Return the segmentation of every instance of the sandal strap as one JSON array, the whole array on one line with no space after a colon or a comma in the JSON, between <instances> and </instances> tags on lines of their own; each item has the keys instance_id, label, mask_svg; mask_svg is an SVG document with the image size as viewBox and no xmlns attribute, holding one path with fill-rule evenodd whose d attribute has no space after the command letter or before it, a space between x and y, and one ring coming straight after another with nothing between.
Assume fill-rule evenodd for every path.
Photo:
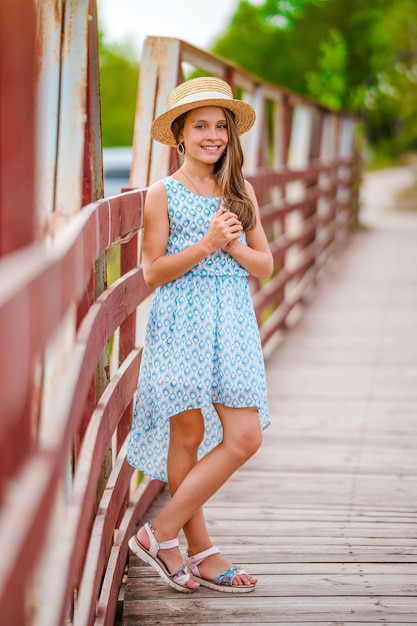
<instances>
[{"instance_id":1,"label":"sandal strap","mask_svg":"<svg viewBox=\"0 0 417 626\"><path fill-rule=\"evenodd\" d=\"M184 563L175 573L170 575L170 578L178 584L183 586L185 587L190 579L191 575L188 569Z\"/></svg>"},{"instance_id":2,"label":"sandal strap","mask_svg":"<svg viewBox=\"0 0 417 626\"><path fill-rule=\"evenodd\" d=\"M198 567L205 559L212 555L220 553L220 549L215 546L211 546L211 547L203 551L192 556L188 555L188 561L192 571L195 575L199 576Z\"/></svg>"},{"instance_id":3,"label":"sandal strap","mask_svg":"<svg viewBox=\"0 0 417 626\"><path fill-rule=\"evenodd\" d=\"M146 532L148 536L150 544L149 545L149 553L154 557L156 557L160 549L168 549L175 548L179 546L179 542L178 538L160 542L157 541L155 537L155 532L151 521L148 521L144 526Z\"/></svg>"},{"instance_id":4,"label":"sandal strap","mask_svg":"<svg viewBox=\"0 0 417 626\"><path fill-rule=\"evenodd\" d=\"M215 578L214 583L219 585L226 586L232 586L234 578L238 575L245 574L247 573L239 566L233 566Z\"/></svg>"}]
</instances>

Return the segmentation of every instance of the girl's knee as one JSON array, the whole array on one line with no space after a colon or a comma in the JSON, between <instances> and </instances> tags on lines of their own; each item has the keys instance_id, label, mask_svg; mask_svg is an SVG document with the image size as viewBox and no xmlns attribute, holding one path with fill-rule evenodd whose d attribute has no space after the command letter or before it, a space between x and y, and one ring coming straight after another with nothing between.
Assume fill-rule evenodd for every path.
<instances>
[{"instance_id":1,"label":"girl's knee","mask_svg":"<svg viewBox=\"0 0 417 626\"><path fill-rule=\"evenodd\" d=\"M257 425L256 428L251 428L248 432L244 434L245 441L244 448L249 458L255 454L259 449L261 445L262 441L262 434L260 426Z\"/></svg>"},{"instance_id":2,"label":"girl's knee","mask_svg":"<svg viewBox=\"0 0 417 626\"><path fill-rule=\"evenodd\" d=\"M244 462L254 455L260 447L262 442L262 433L258 422L257 424L249 426L243 426L228 442L232 449L234 455L239 458Z\"/></svg>"},{"instance_id":3,"label":"girl's knee","mask_svg":"<svg viewBox=\"0 0 417 626\"><path fill-rule=\"evenodd\" d=\"M204 422L200 411L188 411L171 418L170 431L170 446L173 445L177 449L182 448L185 453L196 453L202 441L204 434Z\"/></svg>"},{"instance_id":4,"label":"girl's knee","mask_svg":"<svg viewBox=\"0 0 417 626\"><path fill-rule=\"evenodd\" d=\"M176 445L181 447L185 452L190 454L197 453L199 447L202 441L203 437L203 433L197 430L186 433L182 439L179 442L178 440Z\"/></svg>"}]
</instances>

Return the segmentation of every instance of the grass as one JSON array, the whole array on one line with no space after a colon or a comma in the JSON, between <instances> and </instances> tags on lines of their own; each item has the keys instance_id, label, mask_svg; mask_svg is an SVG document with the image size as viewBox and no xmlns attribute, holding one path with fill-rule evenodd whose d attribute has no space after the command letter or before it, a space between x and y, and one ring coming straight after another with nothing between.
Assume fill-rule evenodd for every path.
<instances>
[{"instance_id":1,"label":"grass","mask_svg":"<svg viewBox=\"0 0 417 626\"><path fill-rule=\"evenodd\" d=\"M116 247L110 248L106 251L107 261L107 274L108 286L114 283L120 276L120 246Z\"/></svg>"}]
</instances>

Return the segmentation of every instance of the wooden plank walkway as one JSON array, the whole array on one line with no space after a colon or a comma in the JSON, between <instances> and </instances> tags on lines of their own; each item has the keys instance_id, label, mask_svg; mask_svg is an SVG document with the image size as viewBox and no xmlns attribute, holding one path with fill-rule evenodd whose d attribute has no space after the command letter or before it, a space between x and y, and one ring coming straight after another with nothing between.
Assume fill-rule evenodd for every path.
<instances>
[{"instance_id":1,"label":"wooden plank walkway","mask_svg":"<svg viewBox=\"0 0 417 626\"><path fill-rule=\"evenodd\" d=\"M204 589L185 597L162 584L150 568L131 555L123 609L123 626L171 625L282 624L302 625L359 624L417 624L417 215L391 212L389 202L401 171L367 176L363 192L366 207L362 219L369 228L356 234L333 263L325 280L321 281L299 322L284 337L280 347L267 359L272 425L265 433L263 448L207 505L206 512L213 540L228 555L260 578L256 592L242 596L218 593ZM160 509L167 495L163 493L149 512L150 518Z\"/></svg>"}]
</instances>

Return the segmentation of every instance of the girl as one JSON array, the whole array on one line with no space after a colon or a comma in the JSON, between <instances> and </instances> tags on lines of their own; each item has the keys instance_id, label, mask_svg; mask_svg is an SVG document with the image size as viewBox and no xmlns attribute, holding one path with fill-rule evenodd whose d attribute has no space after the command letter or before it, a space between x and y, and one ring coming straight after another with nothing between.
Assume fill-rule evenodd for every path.
<instances>
[{"instance_id":1,"label":"girl","mask_svg":"<svg viewBox=\"0 0 417 626\"><path fill-rule=\"evenodd\" d=\"M257 201L252 187L242 176L243 155L239 135L249 130L255 121L255 112L249 104L234 99L230 86L218 78L198 78L181 83L170 95L168 110L152 122L151 133L154 139L177 148L184 162L176 172L151 186L146 196L143 252L143 270L147 285L155 289L142 358L133 423L128 446L128 462L151 477L168 482L172 498L163 511L129 540L130 550L155 569L166 582L178 591L191 592L201 585L221 591L247 592L255 589L256 579L228 561L212 543L206 527L202 506L261 445L261 431L269 425L264 365L258 330L248 287L247 275L251 274L261 279L271 276L273 261L261 223ZM185 565L179 552L177 535L182 528L187 539L188 549Z\"/></svg>"}]
</instances>

